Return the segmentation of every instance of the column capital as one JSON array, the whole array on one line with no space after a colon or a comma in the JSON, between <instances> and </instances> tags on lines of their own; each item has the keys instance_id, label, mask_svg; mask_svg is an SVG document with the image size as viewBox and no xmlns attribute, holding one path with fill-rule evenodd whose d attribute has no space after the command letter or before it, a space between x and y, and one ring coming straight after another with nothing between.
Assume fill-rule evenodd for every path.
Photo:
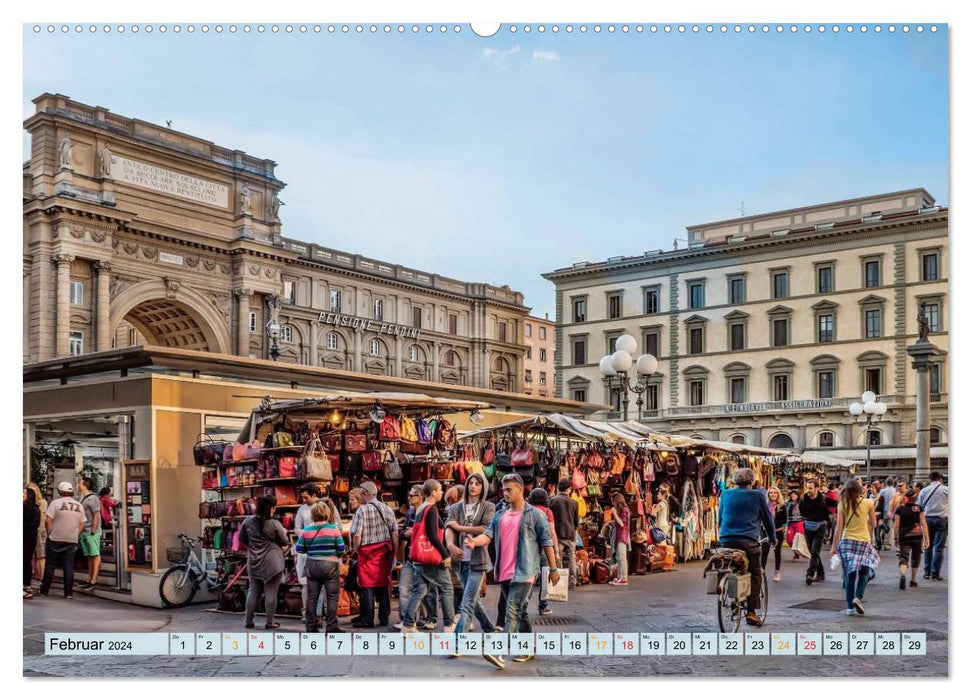
<instances>
[{"instance_id":1,"label":"column capital","mask_svg":"<svg viewBox=\"0 0 971 700\"><path fill-rule=\"evenodd\" d=\"M110 261L102 260L98 260L93 263L94 268L98 273L102 273L106 274L111 272L112 267Z\"/></svg>"},{"instance_id":2,"label":"column capital","mask_svg":"<svg viewBox=\"0 0 971 700\"><path fill-rule=\"evenodd\" d=\"M71 264L75 260L75 256L68 254L58 254L53 256L52 257L52 261L58 266L67 264Z\"/></svg>"},{"instance_id":3,"label":"column capital","mask_svg":"<svg viewBox=\"0 0 971 700\"><path fill-rule=\"evenodd\" d=\"M233 295L237 298L247 298L252 297L255 292L252 289L244 288L243 289L233 290Z\"/></svg>"}]
</instances>

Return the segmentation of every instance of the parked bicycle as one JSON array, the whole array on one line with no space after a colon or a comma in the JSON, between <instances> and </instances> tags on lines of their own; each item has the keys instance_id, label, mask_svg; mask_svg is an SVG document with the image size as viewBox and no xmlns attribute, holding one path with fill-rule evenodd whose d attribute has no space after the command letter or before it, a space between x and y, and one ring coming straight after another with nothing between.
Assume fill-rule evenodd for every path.
<instances>
[{"instance_id":1,"label":"parked bicycle","mask_svg":"<svg viewBox=\"0 0 971 700\"><path fill-rule=\"evenodd\" d=\"M747 602L751 592L751 574L748 570L748 561L746 553L742 550L725 548L714 549L703 574L706 580L707 593L717 595L717 613L720 632L737 632L747 611ZM756 613L763 624L766 618L768 605L768 587L764 568L762 573L760 598L756 607ZM764 538L758 542L760 546L769 540Z\"/></svg>"},{"instance_id":2,"label":"parked bicycle","mask_svg":"<svg viewBox=\"0 0 971 700\"><path fill-rule=\"evenodd\" d=\"M199 538L190 538L184 532L178 535L181 544L180 548L166 548L167 560L174 565L162 576L159 586L160 597L164 607L181 607L191 603L199 589L204 585L210 593L229 589L246 569L242 565L233 579L224 585L215 573L206 571L195 553L195 549L199 542Z\"/></svg>"}]
</instances>

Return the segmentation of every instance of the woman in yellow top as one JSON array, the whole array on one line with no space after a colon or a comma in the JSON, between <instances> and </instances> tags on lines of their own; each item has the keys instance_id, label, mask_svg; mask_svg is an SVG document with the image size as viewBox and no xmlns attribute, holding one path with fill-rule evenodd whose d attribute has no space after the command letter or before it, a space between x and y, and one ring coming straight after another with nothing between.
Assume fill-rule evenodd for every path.
<instances>
[{"instance_id":1,"label":"woman in yellow top","mask_svg":"<svg viewBox=\"0 0 971 700\"><path fill-rule=\"evenodd\" d=\"M839 553L844 574L844 582L847 604L846 615L865 614L862 599L865 589L870 579L874 577L879 558L876 550L872 544L873 531L876 525L876 519L873 501L865 498L864 489L859 480L853 478L844 486L839 499L836 528L830 552L831 556Z\"/></svg>"}]
</instances>

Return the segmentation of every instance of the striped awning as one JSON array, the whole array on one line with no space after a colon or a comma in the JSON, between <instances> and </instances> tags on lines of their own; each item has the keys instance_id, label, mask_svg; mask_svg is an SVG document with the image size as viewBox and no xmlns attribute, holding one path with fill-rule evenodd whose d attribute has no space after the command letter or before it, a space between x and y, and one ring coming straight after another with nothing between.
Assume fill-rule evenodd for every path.
<instances>
[{"instance_id":1,"label":"striped awning","mask_svg":"<svg viewBox=\"0 0 971 700\"><path fill-rule=\"evenodd\" d=\"M916 460L916 447L871 447L870 452L871 460ZM866 460L867 452L865 446L851 449L840 449L820 451L820 454L841 459L860 460ZM931 458L949 458L949 448L946 446L931 446Z\"/></svg>"}]
</instances>

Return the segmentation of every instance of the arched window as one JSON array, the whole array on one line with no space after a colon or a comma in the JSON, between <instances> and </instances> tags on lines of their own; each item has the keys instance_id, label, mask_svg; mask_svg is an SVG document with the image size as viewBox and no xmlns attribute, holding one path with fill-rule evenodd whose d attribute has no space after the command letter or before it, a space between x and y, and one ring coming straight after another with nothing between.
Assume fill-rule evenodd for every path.
<instances>
[{"instance_id":1,"label":"arched window","mask_svg":"<svg viewBox=\"0 0 971 700\"><path fill-rule=\"evenodd\" d=\"M291 343L293 334L292 327L289 325L283 325L281 329L281 341L287 343Z\"/></svg>"},{"instance_id":2,"label":"arched window","mask_svg":"<svg viewBox=\"0 0 971 700\"><path fill-rule=\"evenodd\" d=\"M379 299L375 299L373 303L373 320L382 321L383 319L384 304L383 300Z\"/></svg>"},{"instance_id":3,"label":"arched window","mask_svg":"<svg viewBox=\"0 0 971 700\"><path fill-rule=\"evenodd\" d=\"M738 434L731 436L730 441L735 444L745 444L745 436L743 435Z\"/></svg>"},{"instance_id":4,"label":"arched window","mask_svg":"<svg viewBox=\"0 0 971 700\"><path fill-rule=\"evenodd\" d=\"M328 350L337 350L339 347L339 340L337 332L330 332L327 336L326 342L326 346Z\"/></svg>"},{"instance_id":5,"label":"arched window","mask_svg":"<svg viewBox=\"0 0 971 700\"><path fill-rule=\"evenodd\" d=\"M455 355L454 351L450 350L445 353L444 362L447 367L453 367L455 364Z\"/></svg>"},{"instance_id":6,"label":"arched window","mask_svg":"<svg viewBox=\"0 0 971 700\"><path fill-rule=\"evenodd\" d=\"M778 433L771 438L768 446L773 449L791 449L795 446L792 440L786 433Z\"/></svg>"},{"instance_id":7,"label":"arched window","mask_svg":"<svg viewBox=\"0 0 971 700\"><path fill-rule=\"evenodd\" d=\"M370 342L370 354L373 356L380 356L381 352L381 345L379 341L373 338Z\"/></svg>"},{"instance_id":8,"label":"arched window","mask_svg":"<svg viewBox=\"0 0 971 700\"><path fill-rule=\"evenodd\" d=\"M941 430L936 427L932 427L929 432L931 444L941 444Z\"/></svg>"},{"instance_id":9,"label":"arched window","mask_svg":"<svg viewBox=\"0 0 971 700\"><path fill-rule=\"evenodd\" d=\"M830 431L824 431L819 433L818 440L818 445L821 447L833 447L835 438L834 437L834 433Z\"/></svg>"},{"instance_id":10,"label":"arched window","mask_svg":"<svg viewBox=\"0 0 971 700\"><path fill-rule=\"evenodd\" d=\"M414 362L419 362L419 351L418 346L412 345L409 349L409 361Z\"/></svg>"},{"instance_id":11,"label":"arched window","mask_svg":"<svg viewBox=\"0 0 971 700\"><path fill-rule=\"evenodd\" d=\"M873 446L882 444L882 435L881 431L877 430L870 430L867 435L867 444Z\"/></svg>"}]
</instances>

